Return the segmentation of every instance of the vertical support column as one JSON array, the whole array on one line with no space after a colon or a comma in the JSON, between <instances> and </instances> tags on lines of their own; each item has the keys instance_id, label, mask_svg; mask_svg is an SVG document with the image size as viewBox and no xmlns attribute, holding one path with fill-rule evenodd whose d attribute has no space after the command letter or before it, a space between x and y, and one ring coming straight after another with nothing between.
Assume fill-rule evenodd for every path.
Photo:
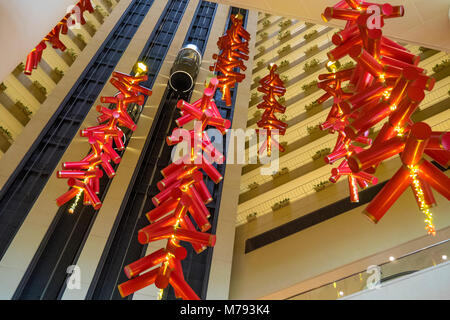
<instances>
[{"instance_id":1,"label":"vertical support column","mask_svg":"<svg viewBox=\"0 0 450 320\"><path fill-rule=\"evenodd\" d=\"M214 248L209 280L208 287L207 299L228 299L232 262L238 203L242 165L238 164L227 164L225 172L216 232L217 241ZM248 11L248 17L246 30L251 34L251 40L249 45L251 53L249 59L246 63L247 67L245 80L238 85L233 116L232 129L246 129L248 107L248 103L250 96L252 77L253 54L255 49L257 22L258 15L256 11ZM238 150L235 152L245 152L245 150Z\"/></svg>"}]
</instances>

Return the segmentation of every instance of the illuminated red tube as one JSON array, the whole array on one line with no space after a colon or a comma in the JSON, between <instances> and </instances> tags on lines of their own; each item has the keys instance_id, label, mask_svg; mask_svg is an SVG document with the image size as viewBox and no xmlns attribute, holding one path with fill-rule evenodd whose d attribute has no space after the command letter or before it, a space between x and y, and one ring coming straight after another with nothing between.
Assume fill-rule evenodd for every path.
<instances>
[{"instance_id":1,"label":"illuminated red tube","mask_svg":"<svg viewBox=\"0 0 450 320\"><path fill-rule=\"evenodd\" d=\"M176 292L180 295L183 300L200 300L200 299L186 282L186 281L179 276L177 272L173 272L169 280L170 283L173 287Z\"/></svg>"},{"instance_id":2,"label":"illuminated red tube","mask_svg":"<svg viewBox=\"0 0 450 320\"><path fill-rule=\"evenodd\" d=\"M367 50L375 59L379 59L380 55L380 48L381 44L382 32L380 29L370 29L368 30L367 39Z\"/></svg>"},{"instance_id":3,"label":"illuminated red tube","mask_svg":"<svg viewBox=\"0 0 450 320\"><path fill-rule=\"evenodd\" d=\"M174 234L177 240L186 241L192 243L197 243L201 245L210 246L214 246L216 241L216 237L217 236L206 233L184 229L179 229L175 230Z\"/></svg>"},{"instance_id":4,"label":"illuminated red tube","mask_svg":"<svg viewBox=\"0 0 450 320\"><path fill-rule=\"evenodd\" d=\"M446 168L448 168L450 165L450 151L442 150L432 150L426 149L424 153L428 155L442 166Z\"/></svg>"},{"instance_id":5,"label":"illuminated red tube","mask_svg":"<svg viewBox=\"0 0 450 320\"><path fill-rule=\"evenodd\" d=\"M193 231L197 231L196 230L192 222L188 216L185 216L181 221L180 225L185 229ZM207 247L207 246L196 243L191 243L192 246L196 253L198 254L204 251Z\"/></svg>"},{"instance_id":6,"label":"illuminated red tube","mask_svg":"<svg viewBox=\"0 0 450 320\"><path fill-rule=\"evenodd\" d=\"M192 217L199 228L203 233L212 227L211 226L207 218L211 215L199 197L199 196L195 191L194 187L190 186L189 190L189 194L191 201L189 211Z\"/></svg>"},{"instance_id":7,"label":"illuminated red tube","mask_svg":"<svg viewBox=\"0 0 450 320\"><path fill-rule=\"evenodd\" d=\"M339 159L345 156L348 152L345 148L342 148L342 149L335 151L324 157L324 161L329 164L331 164L338 160Z\"/></svg>"},{"instance_id":8,"label":"illuminated red tube","mask_svg":"<svg viewBox=\"0 0 450 320\"><path fill-rule=\"evenodd\" d=\"M417 78L418 75L416 70L413 68L408 67L403 70L402 76L397 80L397 81L394 87L391 92L389 99L390 104L393 106L398 106L399 103L402 98L409 83Z\"/></svg>"},{"instance_id":9,"label":"illuminated red tube","mask_svg":"<svg viewBox=\"0 0 450 320\"><path fill-rule=\"evenodd\" d=\"M382 189L375 197L366 208L363 213L367 215L374 223L377 223L397 200L406 189L411 182L410 171L407 167L402 166L386 184Z\"/></svg>"},{"instance_id":10,"label":"illuminated red tube","mask_svg":"<svg viewBox=\"0 0 450 320\"><path fill-rule=\"evenodd\" d=\"M65 162L62 164L62 168L64 169L71 170L76 169L74 170L82 169L86 169L90 166L90 162L88 161L78 161L76 162Z\"/></svg>"},{"instance_id":11,"label":"illuminated red tube","mask_svg":"<svg viewBox=\"0 0 450 320\"><path fill-rule=\"evenodd\" d=\"M164 178L168 176L172 173L176 171L181 167L182 167L186 164L186 160L191 156L188 155L184 157L183 157L180 162L173 162L166 167L164 168L160 171Z\"/></svg>"},{"instance_id":12,"label":"illuminated red tube","mask_svg":"<svg viewBox=\"0 0 450 320\"><path fill-rule=\"evenodd\" d=\"M415 66L417 65L420 60L420 56L417 56L407 51L399 49L399 48L388 45L383 41L381 43L381 49L380 51L381 55L386 56L409 63Z\"/></svg>"},{"instance_id":13,"label":"illuminated red tube","mask_svg":"<svg viewBox=\"0 0 450 320\"><path fill-rule=\"evenodd\" d=\"M327 53L327 55L330 61L335 61L340 59L349 53L350 50L353 46L362 44L362 42L361 37L357 36L354 36L354 37L341 44L341 45L332 50Z\"/></svg>"},{"instance_id":14,"label":"illuminated red tube","mask_svg":"<svg viewBox=\"0 0 450 320\"><path fill-rule=\"evenodd\" d=\"M356 24L352 24L352 26L348 28L344 28L344 29L340 31L335 33L332 37L332 42L337 46L338 46L350 38L357 34L358 30L358 26Z\"/></svg>"},{"instance_id":15,"label":"illuminated red tube","mask_svg":"<svg viewBox=\"0 0 450 320\"><path fill-rule=\"evenodd\" d=\"M151 270L148 272L133 279L127 281L119 285L118 284L118 289L121 296L125 297L154 283L159 270L159 268L154 268L156 269Z\"/></svg>"},{"instance_id":16,"label":"illuminated red tube","mask_svg":"<svg viewBox=\"0 0 450 320\"><path fill-rule=\"evenodd\" d=\"M406 140L404 149L401 155L401 159L404 164L408 166L415 166L419 162L423 155L426 146L431 135L431 127L427 124L423 122L418 122L413 125L411 129L408 137Z\"/></svg>"},{"instance_id":17,"label":"illuminated red tube","mask_svg":"<svg viewBox=\"0 0 450 320\"><path fill-rule=\"evenodd\" d=\"M189 114L186 114L177 119L175 121L178 127L181 127L193 120L194 118L193 116Z\"/></svg>"},{"instance_id":18,"label":"illuminated red tube","mask_svg":"<svg viewBox=\"0 0 450 320\"><path fill-rule=\"evenodd\" d=\"M56 202L58 206L62 206L63 205L72 199L80 192L82 192L83 191L76 188L71 188L65 193L56 199Z\"/></svg>"},{"instance_id":19,"label":"illuminated red tube","mask_svg":"<svg viewBox=\"0 0 450 320\"><path fill-rule=\"evenodd\" d=\"M432 91L434 87L436 80L436 78L426 76L425 74L419 74L418 78L415 80L414 85L428 91Z\"/></svg>"},{"instance_id":20,"label":"illuminated red tube","mask_svg":"<svg viewBox=\"0 0 450 320\"><path fill-rule=\"evenodd\" d=\"M382 94L387 88L385 84L381 83L377 83L368 88L364 91L356 94L346 101L351 106L349 107L353 108L370 100L380 97Z\"/></svg>"},{"instance_id":21,"label":"illuminated red tube","mask_svg":"<svg viewBox=\"0 0 450 320\"><path fill-rule=\"evenodd\" d=\"M429 183L434 189L440 193L450 201L450 179L441 171L435 166L429 162L424 160L418 165L419 173L419 177Z\"/></svg>"},{"instance_id":22,"label":"illuminated red tube","mask_svg":"<svg viewBox=\"0 0 450 320\"><path fill-rule=\"evenodd\" d=\"M417 178L420 187L423 192L423 199L426 205L430 207L432 207L436 205L436 201L433 194L432 190L429 184L425 181L419 178ZM420 200L414 189L413 185L410 185L416 200L419 207L422 205Z\"/></svg>"},{"instance_id":23,"label":"illuminated red tube","mask_svg":"<svg viewBox=\"0 0 450 320\"><path fill-rule=\"evenodd\" d=\"M394 66L403 69L407 67L414 67L418 73L420 73L424 72L424 69L418 67L406 62L399 60L386 56L382 56L380 59L382 63L386 64L387 65Z\"/></svg>"},{"instance_id":24,"label":"illuminated red tube","mask_svg":"<svg viewBox=\"0 0 450 320\"><path fill-rule=\"evenodd\" d=\"M161 263L165 259L166 255L166 250L162 248L159 250L140 259L124 267L124 271L127 277L130 279L151 268Z\"/></svg>"},{"instance_id":25,"label":"illuminated red tube","mask_svg":"<svg viewBox=\"0 0 450 320\"><path fill-rule=\"evenodd\" d=\"M354 46L350 51L349 53L351 57L363 66L365 70L369 72L374 76L376 77L383 73L383 66L369 53L360 46Z\"/></svg>"},{"instance_id":26,"label":"illuminated red tube","mask_svg":"<svg viewBox=\"0 0 450 320\"><path fill-rule=\"evenodd\" d=\"M220 182L223 178L219 171L210 163L202 156L202 162L201 166L202 168L205 172L216 184Z\"/></svg>"},{"instance_id":27,"label":"illuminated red tube","mask_svg":"<svg viewBox=\"0 0 450 320\"><path fill-rule=\"evenodd\" d=\"M328 20L324 22L326 22L330 21L332 19L347 20L351 20L351 21L355 20L359 17L361 13L359 11L353 10L343 9L339 8L327 7L324 12L324 17Z\"/></svg>"},{"instance_id":28,"label":"illuminated red tube","mask_svg":"<svg viewBox=\"0 0 450 320\"><path fill-rule=\"evenodd\" d=\"M378 183L378 178L364 171L361 171L357 173L353 173L354 177L355 177L359 180L365 181L369 183L374 184L374 185Z\"/></svg>"},{"instance_id":29,"label":"illuminated red tube","mask_svg":"<svg viewBox=\"0 0 450 320\"><path fill-rule=\"evenodd\" d=\"M359 134L361 132L368 130L386 117L392 112L389 103L385 101L381 101L377 107L372 108L369 112L361 114L353 123L345 128L346 135L352 139L355 139Z\"/></svg>"},{"instance_id":30,"label":"illuminated red tube","mask_svg":"<svg viewBox=\"0 0 450 320\"><path fill-rule=\"evenodd\" d=\"M350 198L351 202L356 203L354 202L359 202L359 197L358 192L356 179L353 176L349 175L348 178L348 182L350 194Z\"/></svg>"},{"instance_id":31,"label":"illuminated red tube","mask_svg":"<svg viewBox=\"0 0 450 320\"><path fill-rule=\"evenodd\" d=\"M188 103L183 100L179 100L177 104L177 108L178 108L193 116L198 119L202 118L203 114L204 113L200 110L193 107Z\"/></svg>"},{"instance_id":32,"label":"illuminated red tube","mask_svg":"<svg viewBox=\"0 0 450 320\"><path fill-rule=\"evenodd\" d=\"M67 171L63 170L61 171L57 171L57 178L75 178L82 179L94 177L96 176L96 173L91 171Z\"/></svg>"},{"instance_id":33,"label":"illuminated red tube","mask_svg":"<svg viewBox=\"0 0 450 320\"><path fill-rule=\"evenodd\" d=\"M171 197L172 191L173 189L178 187L181 185L181 181L176 181L175 183L168 188L163 190L152 198L152 202L157 206L164 202Z\"/></svg>"},{"instance_id":34,"label":"illuminated red tube","mask_svg":"<svg viewBox=\"0 0 450 320\"><path fill-rule=\"evenodd\" d=\"M409 87L406 92L406 98L401 101L397 109L389 118L389 122L393 127L399 126L397 127L403 128L405 124L409 121L410 117L415 111L420 103L422 102L425 97L424 91L422 89L415 87Z\"/></svg>"},{"instance_id":35,"label":"illuminated red tube","mask_svg":"<svg viewBox=\"0 0 450 320\"><path fill-rule=\"evenodd\" d=\"M370 148L357 154L353 154L353 155L349 157L348 162L349 166L354 173L358 172L362 170L365 170L376 164L389 158L403 151L405 143L403 141L400 137L395 137L391 139L378 144L375 144Z\"/></svg>"},{"instance_id":36,"label":"illuminated red tube","mask_svg":"<svg viewBox=\"0 0 450 320\"><path fill-rule=\"evenodd\" d=\"M164 190L168 186L172 184L177 180L181 179L188 171L187 167L185 166L181 166L175 171L171 173L163 179L158 182L157 186L159 190Z\"/></svg>"},{"instance_id":37,"label":"illuminated red tube","mask_svg":"<svg viewBox=\"0 0 450 320\"><path fill-rule=\"evenodd\" d=\"M79 188L82 188L85 193L85 194L89 199L91 204L95 210L101 209L100 208L102 204L100 200L97 195L92 189L81 182L71 177L68 181L68 185L71 186L75 186Z\"/></svg>"},{"instance_id":38,"label":"illuminated red tube","mask_svg":"<svg viewBox=\"0 0 450 320\"><path fill-rule=\"evenodd\" d=\"M366 181L361 179L356 179L356 180L358 184L361 189L366 189L369 185L370 184Z\"/></svg>"}]
</instances>

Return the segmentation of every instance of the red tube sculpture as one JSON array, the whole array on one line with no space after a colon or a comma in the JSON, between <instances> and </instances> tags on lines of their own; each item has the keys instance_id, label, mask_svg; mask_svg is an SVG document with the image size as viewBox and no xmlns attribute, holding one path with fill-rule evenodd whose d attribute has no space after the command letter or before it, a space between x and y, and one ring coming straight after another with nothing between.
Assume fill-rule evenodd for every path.
<instances>
[{"instance_id":1,"label":"red tube sculpture","mask_svg":"<svg viewBox=\"0 0 450 320\"><path fill-rule=\"evenodd\" d=\"M222 176L207 158L212 158L214 162L223 161L223 155L215 149L205 131L207 126L216 127L223 135L231 125L230 121L222 118L213 99L214 94L220 83L217 78L213 78L204 92L202 98L192 103L181 100L177 103L177 108L181 110L182 116L175 121L179 125L183 125L191 121L196 121L194 125L195 129L189 131L189 135L180 135L177 127L167 139L168 145L175 145L187 139L190 144L190 152L160 171L164 178L156 185L160 191L152 200L156 208L149 211L146 216L151 224L138 231L138 241L143 244L167 238L166 246L126 266L124 270L129 280L119 285L118 289L123 298L153 283L158 289L164 289L170 284L173 288L177 297L188 300L199 300L198 296L187 283L184 278L181 262L186 256L186 249L180 245L180 241L190 242L196 253L200 253L208 247L214 246L216 240L215 236L206 232L212 227L208 220L210 214L205 205L212 201L212 197L205 184L202 171L216 184L222 180Z\"/></svg>"},{"instance_id":2,"label":"red tube sculpture","mask_svg":"<svg viewBox=\"0 0 450 320\"><path fill-rule=\"evenodd\" d=\"M28 75L31 75L33 69L37 69L37 67L42 58L42 54L44 49L46 49L46 45L45 42L49 42L53 48L58 49L65 52L66 48L63 42L59 38L60 34L67 34L69 28L68 23L69 19L73 12L66 14L60 21L28 55L25 66L24 73ZM80 24L84 25L86 22L84 16L84 12L87 11L93 14L94 9L90 0L80 0L75 6L78 8L76 13L80 15Z\"/></svg>"},{"instance_id":3,"label":"red tube sculpture","mask_svg":"<svg viewBox=\"0 0 450 320\"><path fill-rule=\"evenodd\" d=\"M274 113L285 113L286 107L282 106L276 98L284 95L286 91L284 84L276 72L277 68L277 65L273 64L270 69L270 73L259 81L260 85L257 90L263 93L263 101L256 108L264 110L261 119L257 122L257 126L264 130L258 130L260 134L265 136L265 141L259 145L261 145L259 152L261 155L267 148L267 155L271 157L272 147L275 146L282 152L284 152L284 147L280 145L276 139L272 135L272 131L276 131L278 135L284 135L288 125L284 122L279 120Z\"/></svg>"},{"instance_id":4,"label":"red tube sculpture","mask_svg":"<svg viewBox=\"0 0 450 320\"><path fill-rule=\"evenodd\" d=\"M99 125L87 128L80 131L80 135L87 138L91 148L90 153L85 157L79 161L71 162L65 162L62 164L63 170L57 171L57 177L63 179L68 179L68 184L71 188L56 200L58 207L77 197L74 206L83 194L83 205L92 205L96 211L101 207L101 202L97 195L100 191L100 185L99 180L103 175L103 170L109 178L113 178L116 174L110 162L117 164L122 160L117 152L125 148L123 141L124 135L119 126L126 127L133 131L137 128L128 113L127 108L129 104L135 103L142 106L144 103L145 95L150 96L152 91L140 85L140 82L148 80L148 76L133 76L118 72L114 72L110 81L120 92L114 97L100 97L101 103L110 103L115 104L114 109L106 108L99 105L96 110L103 114L97 118ZM74 207L69 208L69 212L73 213Z\"/></svg>"},{"instance_id":5,"label":"red tube sculpture","mask_svg":"<svg viewBox=\"0 0 450 320\"><path fill-rule=\"evenodd\" d=\"M345 28L334 34L332 41L337 46L327 54L331 62L348 55L356 62L356 66L351 69L320 75L318 86L327 92L317 100L322 103L333 97L333 105L325 121L319 128L338 133L337 143L332 152L324 160L331 164L340 159L344 159L338 167L333 169L330 181L335 182L343 175L347 175L351 201L358 201L357 186L364 188L370 183L376 183L377 179L372 175L381 162L399 154L403 165L366 208L364 212L373 222L378 222L404 191L411 186L419 207L426 216L426 229L429 234L436 234L430 209L436 202L432 192L432 188L450 200L450 179L436 167L424 158L424 153L443 166L448 167L450 163L450 134L446 132L433 132L426 123L413 123L410 117L414 113L425 96L424 90L430 91L434 88L435 79L428 77L422 68L417 67L420 58L395 42L383 36L381 29L386 19L404 16L404 6L380 5L358 0L341 0L333 7L327 7L321 17L326 21L336 19L346 21ZM380 7L379 24L375 26L368 23L374 11L368 10L371 5ZM369 130L382 121L386 121L373 142L368 137ZM344 93L341 88L346 81L352 93ZM365 144L367 149L355 145L356 141Z\"/></svg>"},{"instance_id":6,"label":"red tube sculpture","mask_svg":"<svg viewBox=\"0 0 450 320\"><path fill-rule=\"evenodd\" d=\"M244 81L245 75L239 72L238 69L245 71L247 69L242 60L248 60L250 35L243 27L243 16L239 14L231 17L231 26L222 37L220 37L217 43L220 54L213 54L213 59L217 61L210 67L210 71L217 71L217 78L219 82L218 86L222 93L222 98L226 103L227 107L232 105L230 89L234 88L235 84Z\"/></svg>"}]
</instances>

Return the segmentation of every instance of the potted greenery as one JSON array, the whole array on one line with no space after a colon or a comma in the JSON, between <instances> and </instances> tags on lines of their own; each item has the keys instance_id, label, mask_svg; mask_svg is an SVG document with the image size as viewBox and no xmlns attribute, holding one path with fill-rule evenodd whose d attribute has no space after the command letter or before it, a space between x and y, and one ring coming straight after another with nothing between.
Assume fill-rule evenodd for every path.
<instances>
[{"instance_id":1,"label":"potted greenery","mask_svg":"<svg viewBox=\"0 0 450 320\"><path fill-rule=\"evenodd\" d=\"M313 126L307 126L307 131L309 135L312 135L317 133L320 132L320 128L318 123L317 125Z\"/></svg>"},{"instance_id":2,"label":"potted greenery","mask_svg":"<svg viewBox=\"0 0 450 320\"><path fill-rule=\"evenodd\" d=\"M103 10L101 6L97 5L96 5L94 9L94 13L93 14L94 16L100 24L103 24L104 20L104 19L107 15L107 13Z\"/></svg>"},{"instance_id":3,"label":"potted greenery","mask_svg":"<svg viewBox=\"0 0 450 320\"><path fill-rule=\"evenodd\" d=\"M264 67L265 65L265 61L266 60L262 59L258 61L257 64L257 68L259 69Z\"/></svg>"},{"instance_id":4,"label":"potted greenery","mask_svg":"<svg viewBox=\"0 0 450 320\"><path fill-rule=\"evenodd\" d=\"M250 184L249 183L248 188L251 190L253 190L258 188L259 186L260 185L256 182L254 182Z\"/></svg>"},{"instance_id":5,"label":"potted greenery","mask_svg":"<svg viewBox=\"0 0 450 320\"><path fill-rule=\"evenodd\" d=\"M7 129L0 125L0 134L2 135L9 141L13 140L13 138L11 132Z\"/></svg>"},{"instance_id":6,"label":"potted greenery","mask_svg":"<svg viewBox=\"0 0 450 320\"><path fill-rule=\"evenodd\" d=\"M271 24L270 20L266 19L262 22L263 27L267 27Z\"/></svg>"},{"instance_id":7,"label":"potted greenery","mask_svg":"<svg viewBox=\"0 0 450 320\"><path fill-rule=\"evenodd\" d=\"M0 84L0 92L4 92L7 88L7 87L2 81Z\"/></svg>"},{"instance_id":8,"label":"potted greenery","mask_svg":"<svg viewBox=\"0 0 450 320\"><path fill-rule=\"evenodd\" d=\"M277 35L278 40L283 41L288 40L286 39L290 38L291 34L290 30L285 30L287 31L279 31L278 36Z\"/></svg>"},{"instance_id":9,"label":"potted greenery","mask_svg":"<svg viewBox=\"0 0 450 320\"><path fill-rule=\"evenodd\" d=\"M80 50L83 50L86 46L86 42L83 35L78 33L76 35L73 40L77 46L78 46Z\"/></svg>"},{"instance_id":10,"label":"potted greenery","mask_svg":"<svg viewBox=\"0 0 450 320\"><path fill-rule=\"evenodd\" d=\"M271 208L272 208L272 211L275 211L280 209L289 205L290 201L289 198L286 198L282 200L273 204Z\"/></svg>"},{"instance_id":11,"label":"potted greenery","mask_svg":"<svg viewBox=\"0 0 450 320\"><path fill-rule=\"evenodd\" d=\"M46 98L47 93L47 89L43 86L37 81L35 81L37 80L33 81L31 86L30 88L30 92L35 96L38 101L42 103Z\"/></svg>"},{"instance_id":12,"label":"potted greenery","mask_svg":"<svg viewBox=\"0 0 450 320\"><path fill-rule=\"evenodd\" d=\"M320 106L323 104L319 104L316 100L314 101L309 104L305 105L305 107L304 107L306 111L310 111L314 108L318 106Z\"/></svg>"},{"instance_id":13,"label":"potted greenery","mask_svg":"<svg viewBox=\"0 0 450 320\"><path fill-rule=\"evenodd\" d=\"M319 49L318 45L315 45L311 47L306 50L305 49L305 54L306 56L310 56L318 52L319 52Z\"/></svg>"},{"instance_id":14,"label":"potted greenery","mask_svg":"<svg viewBox=\"0 0 450 320\"><path fill-rule=\"evenodd\" d=\"M268 38L268 33L267 32L263 32L259 35L261 39L261 41L262 41Z\"/></svg>"},{"instance_id":15,"label":"potted greenery","mask_svg":"<svg viewBox=\"0 0 450 320\"><path fill-rule=\"evenodd\" d=\"M64 51L63 58L65 61L69 66L73 64L77 57L77 55L74 49L70 48L69 48Z\"/></svg>"},{"instance_id":16,"label":"potted greenery","mask_svg":"<svg viewBox=\"0 0 450 320\"><path fill-rule=\"evenodd\" d=\"M302 89L306 95L316 91L317 89L318 91L317 83L319 82L316 80L314 80L302 86Z\"/></svg>"},{"instance_id":17,"label":"potted greenery","mask_svg":"<svg viewBox=\"0 0 450 320\"><path fill-rule=\"evenodd\" d=\"M435 74L435 76L436 80L440 80L449 75L450 73L450 59L446 59L442 61L441 62L441 63L435 65L432 69Z\"/></svg>"},{"instance_id":18,"label":"potted greenery","mask_svg":"<svg viewBox=\"0 0 450 320\"><path fill-rule=\"evenodd\" d=\"M257 50L258 50L260 54L263 54L264 53L266 48L263 46L259 46Z\"/></svg>"},{"instance_id":19,"label":"potted greenery","mask_svg":"<svg viewBox=\"0 0 450 320\"><path fill-rule=\"evenodd\" d=\"M256 220L257 216L257 212L253 212L253 213L248 214L246 218L248 223L249 222Z\"/></svg>"},{"instance_id":20,"label":"potted greenery","mask_svg":"<svg viewBox=\"0 0 450 320\"><path fill-rule=\"evenodd\" d=\"M111 0L102 0L103 5L104 4L108 11L111 11L112 7L112 3Z\"/></svg>"},{"instance_id":21,"label":"potted greenery","mask_svg":"<svg viewBox=\"0 0 450 320\"><path fill-rule=\"evenodd\" d=\"M317 59L313 59L307 62L306 62L303 68L304 72L307 73L312 73L312 72L317 70L318 69L320 65L320 61Z\"/></svg>"},{"instance_id":22,"label":"potted greenery","mask_svg":"<svg viewBox=\"0 0 450 320\"><path fill-rule=\"evenodd\" d=\"M91 21L87 21L85 25L84 26L85 30L88 32L91 37L95 34L97 30L95 26Z\"/></svg>"},{"instance_id":23,"label":"potted greenery","mask_svg":"<svg viewBox=\"0 0 450 320\"><path fill-rule=\"evenodd\" d=\"M285 69L289 67L290 63L288 60L284 60L280 62L279 70L277 71L281 72L285 70Z\"/></svg>"},{"instance_id":24,"label":"potted greenery","mask_svg":"<svg viewBox=\"0 0 450 320\"><path fill-rule=\"evenodd\" d=\"M292 20L288 19L286 20L281 21L279 24L278 24L281 29L285 29L292 25Z\"/></svg>"},{"instance_id":25,"label":"potted greenery","mask_svg":"<svg viewBox=\"0 0 450 320\"><path fill-rule=\"evenodd\" d=\"M328 186L330 185L330 181L326 180L328 181L323 181L319 183L314 185L314 187L313 187L316 192L322 191L323 190Z\"/></svg>"},{"instance_id":26,"label":"potted greenery","mask_svg":"<svg viewBox=\"0 0 450 320\"><path fill-rule=\"evenodd\" d=\"M331 150L330 148L323 148L323 149L316 151L316 152L312 157L312 158L314 161L319 159L329 154Z\"/></svg>"},{"instance_id":27,"label":"potted greenery","mask_svg":"<svg viewBox=\"0 0 450 320\"><path fill-rule=\"evenodd\" d=\"M277 51L277 52L279 56L283 56L289 53L291 49L291 48L290 44L287 45L278 50Z\"/></svg>"},{"instance_id":28,"label":"potted greenery","mask_svg":"<svg viewBox=\"0 0 450 320\"><path fill-rule=\"evenodd\" d=\"M318 31L316 30L314 30L304 35L305 42L306 41L310 41L317 37L318 35Z\"/></svg>"},{"instance_id":29,"label":"potted greenery","mask_svg":"<svg viewBox=\"0 0 450 320\"><path fill-rule=\"evenodd\" d=\"M283 167L282 169L277 171L272 174L272 178L275 179L283 175L285 175L289 173L289 169L287 167Z\"/></svg>"},{"instance_id":30,"label":"potted greenery","mask_svg":"<svg viewBox=\"0 0 450 320\"><path fill-rule=\"evenodd\" d=\"M51 72L50 76L55 83L57 83L61 80L64 75L64 72L56 67L51 71Z\"/></svg>"},{"instance_id":31,"label":"potted greenery","mask_svg":"<svg viewBox=\"0 0 450 320\"><path fill-rule=\"evenodd\" d=\"M32 111L19 100L17 100L15 104L15 106L25 114L29 119L32 114Z\"/></svg>"}]
</instances>

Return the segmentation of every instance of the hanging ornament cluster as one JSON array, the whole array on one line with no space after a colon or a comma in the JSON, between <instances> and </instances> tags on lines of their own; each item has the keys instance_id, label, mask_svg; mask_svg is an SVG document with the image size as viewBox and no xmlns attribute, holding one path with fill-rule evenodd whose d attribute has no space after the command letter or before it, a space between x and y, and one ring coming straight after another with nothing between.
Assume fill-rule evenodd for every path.
<instances>
[{"instance_id":1,"label":"hanging ornament cluster","mask_svg":"<svg viewBox=\"0 0 450 320\"><path fill-rule=\"evenodd\" d=\"M213 200L203 180L203 172L216 184L222 180L222 176L208 159L215 159L223 162L223 156L212 144L205 131L207 126L213 126L224 135L231 124L230 121L222 118L213 99L214 95L219 83L218 78L212 78L201 99L191 104L181 99L176 106L181 110L181 117L176 120L177 125L181 126L194 120L201 125L190 131L188 137L179 134L179 128L174 129L171 136L166 139L169 146L175 145L181 142L187 143L190 147L190 152L160 171L165 179L158 182L157 186L160 192L152 200L155 207L145 215L151 224L138 231L138 241L143 244L167 238L167 246L128 265L124 269L126 275L130 280L119 285L118 289L123 298L151 284L155 284L157 288L164 289L170 284L174 289L176 297L191 300L199 300L198 296L184 279L181 261L188 255L186 250L179 241L189 242L197 254L214 245L217 237L206 232L212 227L208 220L210 214L205 205Z\"/></svg>"},{"instance_id":2,"label":"hanging ornament cluster","mask_svg":"<svg viewBox=\"0 0 450 320\"><path fill-rule=\"evenodd\" d=\"M325 21L336 19L346 21L345 28L333 35L332 40L336 47L327 53L330 67L338 60L348 55L357 63L354 68L320 75L318 87L327 92L317 100L320 104L333 97L333 104L327 118L320 128L339 135L332 153L324 159L329 164L343 158L339 166L333 169L330 181L335 182L344 174L348 177L351 201L358 202L358 186L363 190L370 183L374 184L378 181L373 175L381 162L399 154L403 165L365 209L366 214L373 222L377 223L409 185L411 187L420 208L425 215L426 230L430 234L436 234L430 209L435 203L431 187L450 200L450 179L430 162L424 159L423 154L427 155L446 168L450 163L450 132L432 132L431 128L423 122L413 123L410 117L414 113L425 96L424 90L432 91L436 79L427 76L422 68L418 67L420 57L413 54L403 47L383 35L381 29L386 19L402 17L404 13L403 6L382 5L354 0L342 0L333 7L327 7L322 16ZM387 120L373 142L369 137L369 130L383 120ZM350 92L341 89L346 82ZM355 143L370 147L364 149Z\"/></svg>"},{"instance_id":3,"label":"hanging ornament cluster","mask_svg":"<svg viewBox=\"0 0 450 320\"><path fill-rule=\"evenodd\" d=\"M74 7L73 11L66 14L62 20L51 30L35 48L28 54L25 66L24 73L28 75L31 75L33 69L36 69L42 58L43 50L47 48L46 42L50 43L54 49L58 49L62 51L66 51L66 47L59 37L61 33L62 34L67 35L69 28L69 23L73 21L71 18L72 14L75 14L75 16L80 18L80 22L83 26L86 22L83 15L86 10L90 13L94 13L94 9L92 5L90 0L80 0Z\"/></svg>"},{"instance_id":4,"label":"hanging ornament cluster","mask_svg":"<svg viewBox=\"0 0 450 320\"><path fill-rule=\"evenodd\" d=\"M275 64L271 64L270 73L259 81L260 85L256 90L264 94L263 98L263 102L257 105L257 108L264 110L260 120L257 122L257 126L264 130L258 130L259 134L266 135L266 141L260 145L259 153L262 154L267 148L267 155L271 157L272 147L278 148L281 152L285 151L284 147L280 145L278 141L272 136L272 131L276 130L278 135L284 135L288 124L278 119L274 113L285 113L286 107L285 107L279 103L277 97L284 96L286 89L283 82L276 71L278 66Z\"/></svg>"},{"instance_id":5,"label":"hanging ornament cluster","mask_svg":"<svg viewBox=\"0 0 450 320\"><path fill-rule=\"evenodd\" d=\"M217 61L210 67L210 71L217 71L217 78L219 81L219 87L222 93L222 100L224 100L227 106L231 106L231 89L234 88L235 84L243 81L246 75L241 73L237 70L240 69L244 71L247 69L242 60L248 60L250 35L243 27L243 16L239 14L237 15L231 16L231 25L224 35L220 37L217 43L220 54L213 54L213 59Z\"/></svg>"},{"instance_id":6,"label":"hanging ornament cluster","mask_svg":"<svg viewBox=\"0 0 450 320\"><path fill-rule=\"evenodd\" d=\"M145 96L151 95L151 91L140 85L140 82L148 80L148 75L137 76L133 76L118 72L114 72L110 81L120 92L114 97L101 97L100 102L114 104L114 108L111 109L98 105L97 109L101 114L97 119L100 125L87 128L80 131L80 135L87 138L91 148L90 153L80 161L70 162L64 162L62 165L63 170L57 171L57 177L66 179L70 189L56 200L59 207L76 197L73 206L68 210L72 213L79 199L83 196L83 201L84 205L90 205L97 211L101 206L101 201L97 195L100 191L99 179L103 176L103 170L110 179L116 174L110 162L117 164L122 160L117 151L125 149L124 142L125 136L120 126L125 127L133 131L136 129L136 125L128 113L127 109L128 105L135 103L141 106L144 104Z\"/></svg>"}]
</instances>

